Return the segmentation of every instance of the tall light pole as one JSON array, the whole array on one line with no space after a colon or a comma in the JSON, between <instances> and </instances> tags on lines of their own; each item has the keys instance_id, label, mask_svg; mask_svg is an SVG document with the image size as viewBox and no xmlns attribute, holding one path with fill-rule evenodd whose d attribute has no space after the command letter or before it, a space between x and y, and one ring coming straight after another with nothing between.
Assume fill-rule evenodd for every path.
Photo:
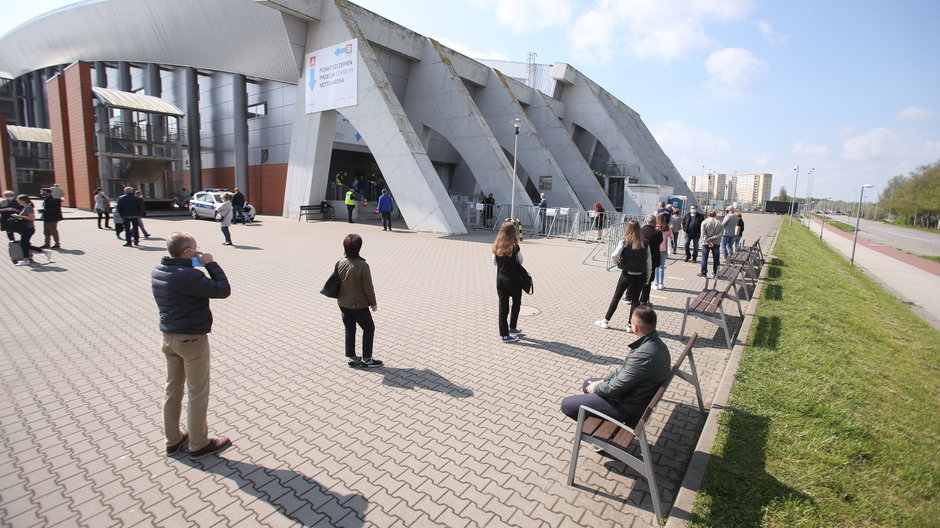
<instances>
[{"instance_id":1,"label":"tall light pole","mask_svg":"<svg viewBox=\"0 0 940 528\"><path fill-rule=\"evenodd\" d=\"M792 170L796 171L796 179L794 185L794 196L791 197L791 201L789 213L790 216L788 224L788 227L792 225L793 212L795 197L798 187L797 188L798 183L799 171L799 164Z\"/></svg>"},{"instance_id":2,"label":"tall light pole","mask_svg":"<svg viewBox=\"0 0 940 528\"><path fill-rule=\"evenodd\" d=\"M815 169L811 167L811 169L808 173L809 182L808 183L808 190L807 194L808 200L808 204L811 215L813 210L812 205L812 189L814 181L814 173Z\"/></svg>"},{"instance_id":3,"label":"tall light pole","mask_svg":"<svg viewBox=\"0 0 940 528\"><path fill-rule=\"evenodd\" d=\"M517 163L518 139L521 127L523 123L522 119L517 118L510 121L514 128L515 137L514 141L512 185L511 190L511 202L510 217L506 220L515 221L514 211L515 191L517 180Z\"/></svg>"},{"instance_id":4,"label":"tall light pole","mask_svg":"<svg viewBox=\"0 0 940 528\"><path fill-rule=\"evenodd\" d=\"M850 263L854 266L854 259L859 228L862 202L865 189L874 187L870 184L864 184L861 188L860 196L859 201L859 208L854 236L853 242L852 253Z\"/></svg>"},{"instance_id":5,"label":"tall light pole","mask_svg":"<svg viewBox=\"0 0 940 528\"><path fill-rule=\"evenodd\" d=\"M826 217L826 207L824 206L822 210L821 219L820 240L822 240L823 236L823 231L825 223ZM824 203L827 203L831 198L829 197L824 198Z\"/></svg>"}]
</instances>

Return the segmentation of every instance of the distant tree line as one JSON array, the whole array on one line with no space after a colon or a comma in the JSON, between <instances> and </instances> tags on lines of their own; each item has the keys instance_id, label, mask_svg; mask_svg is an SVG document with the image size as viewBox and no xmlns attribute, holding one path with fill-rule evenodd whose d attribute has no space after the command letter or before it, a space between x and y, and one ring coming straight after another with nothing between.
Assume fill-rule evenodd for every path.
<instances>
[{"instance_id":1,"label":"distant tree line","mask_svg":"<svg viewBox=\"0 0 940 528\"><path fill-rule=\"evenodd\" d=\"M940 161L920 167L906 176L900 175L895 176L888 181L885 188L880 194L878 205L889 217L893 216L895 223L940 229L938 215L940 215Z\"/></svg>"}]
</instances>

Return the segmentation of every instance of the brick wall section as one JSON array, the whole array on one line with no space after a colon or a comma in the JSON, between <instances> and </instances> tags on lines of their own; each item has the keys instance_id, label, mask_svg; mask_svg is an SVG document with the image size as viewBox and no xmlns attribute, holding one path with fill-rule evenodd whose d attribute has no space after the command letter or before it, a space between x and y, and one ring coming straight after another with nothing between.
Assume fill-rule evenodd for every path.
<instances>
[{"instance_id":1,"label":"brick wall section","mask_svg":"<svg viewBox=\"0 0 940 528\"><path fill-rule=\"evenodd\" d=\"M65 78L59 74L47 81L46 85L49 113L49 122L52 135L52 153L54 176L54 182L58 182L65 191L65 205L71 205L74 201L75 193L72 166L70 137L68 125L68 116L65 83Z\"/></svg>"},{"instance_id":2,"label":"brick wall section","mask_svg":"<svg viewBox=\"0 0 940 528\"><path fill-rule=\"evenodd\" d=\"M2 179L2 190L12 190L12 170L10 164L11 146L8 134L6 116L0 113L0 179Z\"/></svg>"},{"instance_id":3,"label":"brick wall section","mask_svg":"<svg viewBox=\"0 0 940 528\"><path fill-rule=\"evenodd\" d=\"M283 211L284 194L286 186L287 164L271 164L249 166L249 187L247 196L250 202L256 209L257 213L264 214L281 215Z\"/></svg>"},{"instance_id":4,"label":"brick wall section","mask_svg":"<svg viewBox=\"0 0 940 528\"><path fill-rule=\"evenodd\" d=\"M245 192L247 199L255 208L258 214L282 215L284 195L286 186L287 164L286 164L254 165L249 167L249 187ZM203 168L201 172L203 188L222 188L234 190L236 180L234 167L223 167L219 168ZM189 182L189 171L185 171L183 177L185 182ZM202 189L193 189L194 193Z\"/></svg>"},{"instance_id":5,"label":"brick wall section","mask_svg":"<svg viewBox=\"0 0 940 528\"><path fill-rule=\"evenodd\" d=\"M82 62L77 62L68 67L65 71L66 96L68 108L68 125L70 137L73 173L73 186L71 206L86 209L92 209L92 199L98 178L98 163L94 149L94 116L92 100L90 64Z\"/></svg>"}]
</instances>

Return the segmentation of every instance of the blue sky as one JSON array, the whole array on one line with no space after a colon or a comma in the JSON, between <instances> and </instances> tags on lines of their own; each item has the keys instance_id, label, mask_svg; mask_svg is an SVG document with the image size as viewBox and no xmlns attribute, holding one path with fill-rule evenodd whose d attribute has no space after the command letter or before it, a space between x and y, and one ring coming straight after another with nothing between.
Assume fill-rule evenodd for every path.
<instances>
[{"instance_id":1,"label":"blue sky","mask_svg":"<svg viewBox=\"0 0 940 528\"><path fill-rule=\"evenodd\" d=\"M796 165L800 166L799 196L806 195L809 169L814 169L813 196L854 200L862 183L874 184L878 193L889 178L940 160L940 35L935 24L940 18L940 2L933 0L870 1L644 0L360 0L355 3L473 57L525 61L529 52L536 52L538 63L568 62L641 114L643 120L684 177L707 170L728 173L772 172L774 194L783 184L792 192ZM0 23L0 35L34 16L73 2L58 0L0 1L4 14Z\"/></svg>"}]
</instances>

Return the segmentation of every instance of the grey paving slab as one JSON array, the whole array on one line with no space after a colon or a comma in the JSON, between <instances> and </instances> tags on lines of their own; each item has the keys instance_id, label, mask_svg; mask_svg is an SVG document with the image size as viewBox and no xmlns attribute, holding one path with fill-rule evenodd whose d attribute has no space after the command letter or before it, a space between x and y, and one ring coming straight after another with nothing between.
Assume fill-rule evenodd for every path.
<instances>
[{"instance_id":1,"label":"grey paving slab","mask_svg":"<svg viewBox=\"0 0 940 528\"><path fill-rule=\"evenodd\" d=\"M498 342L495 271L490 262L491 232L451 238L407 232L383 232L378 224L308 223L264 216L258 225L232 227L235 247L225 247L217 223L180 218L148 218L147 226L154 236L136 248L123 248L110 231L98 230L92 220L71 219L60 223L63 246L51 263L28 267L0 266L0 284L9 299L0 319L0 391L0 524L7 526L71 525L328 526L646 526L654 519L647 484L621 465L582 451L575 488L564 485L574 427L558 410L560 399L577 391L583 378L604 374L622 361L632 336L625 332L628 305L619 309L607 331L592 324L603 315L618 278L589 257L594 245L554 238L526 240L522 248L537 291L522 300L532 313L519 322L528 335L518 345ZM165 237L176 229L194 233L202 250L212 252L232 281L231 298L213 301L211 434L232 437L235 446L219 458L164 457L161 406L164 366L148 274L165 252ZM336 302L318 294L349 231L364 236L363 256L371 263L378 297L376 355L386 367L365 371L348 369L343 358L343 331ZM677 381L650 424L663 500L673 499L704 420L694 409L694 392ZM670 258L665 290L652 292L664 339L677 351L685 341L678 335L685 298L703 287L695 266ZM714 393L728 357L721 331L704 321L690 320L687 331L703 336L695 352L707 403ZM779 217L748 215L748 239L771 233Z\"/></svg>"}]
</instances>

